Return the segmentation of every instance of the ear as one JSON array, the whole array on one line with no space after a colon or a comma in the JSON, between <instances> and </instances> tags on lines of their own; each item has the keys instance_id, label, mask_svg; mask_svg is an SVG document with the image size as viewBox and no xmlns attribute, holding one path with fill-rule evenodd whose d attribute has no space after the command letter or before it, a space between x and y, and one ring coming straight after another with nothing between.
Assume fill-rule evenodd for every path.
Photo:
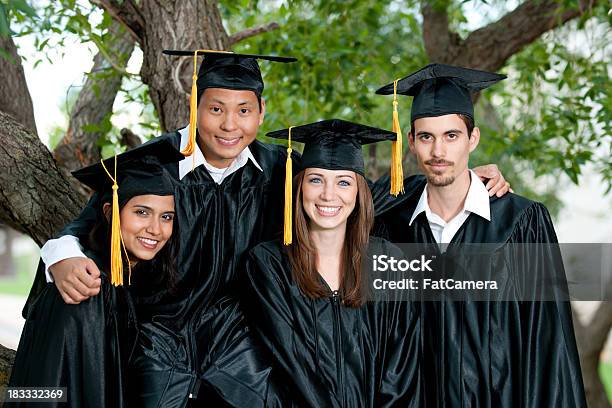
<instances>
[{"instance_id":1,"label":"ear","mask_svg":"<svg viewBox=\"0 0 612 408\"><path fill-rule=\"evenodd\" d=\"M110 203L104 203L103 206L102 210L107 222L110 222L111 212L112 211Z\"/></svg>"},{"instance_id":2,"label":"ear","mask_svg":"<svg viewBox=\"0 0 612 408\"><path fill-rule=\"evenodd\" d=\"M478 127L475 127L473 130L471 135L469 139L469 152L471 152L475 150L479 143L480 135L480 131Z\"/></svg>"},{"instance_id":3,"label":"ear","mask_svg":"<svg viewBox=\"0 0 612 408\"><path fill-rule=\"evenodd\" d=\"M260 127L263 123L265 114L265 100L262 96L261 99L261 108L259 118L259 123Z\"/></svg>"},{"instance_id":4,"label":"ear","mask_svg":"<svg viewBox=\"0 0 612 408\"><path fill-rule=\"evenodd\" d=\"M412 134L412 130L411 130L407 133L407 137L409 144L409 146L411 153L415 153L415 139Z\"/></svg>"}]
</instances>

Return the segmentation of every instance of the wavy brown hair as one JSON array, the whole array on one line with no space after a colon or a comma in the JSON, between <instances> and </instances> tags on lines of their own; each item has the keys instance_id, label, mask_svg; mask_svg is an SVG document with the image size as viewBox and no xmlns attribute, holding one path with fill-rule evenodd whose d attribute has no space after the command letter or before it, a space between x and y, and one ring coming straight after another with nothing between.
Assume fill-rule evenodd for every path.
<instances>
[{"instance_id":1,"label":"wavy brown hair","mask_svg":"<svg viewBox=\"0 0 612 408\"><path fill-rule=\"evenodd\" d=\"M362 256L369 242L369 234L373 224L374 214L372 198L369 186L363 176L356 174L356 179L358 190L355 208L348 218L345 236L345 240L341 256L340 297L344 305L351 307L359 307L364 303L366 296L366 287L362 271ZM322 282L316 267L316 250L310 237L308 224L309 220L303 208L302 193L305 171L300 171L293 180L295 202L293 231L294 241L287 251L292 269L293 278L300 289L305 295L313 299L329 297L329 290Z\"/></svg>"}]
</instances>

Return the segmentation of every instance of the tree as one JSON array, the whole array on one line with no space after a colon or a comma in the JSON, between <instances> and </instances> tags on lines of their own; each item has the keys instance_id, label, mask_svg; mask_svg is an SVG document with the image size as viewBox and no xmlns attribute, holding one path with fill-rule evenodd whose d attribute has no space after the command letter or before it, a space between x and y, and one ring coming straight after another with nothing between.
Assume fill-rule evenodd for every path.
<instances>
[{"instance_id":1,"label":"tree","mask_svg":"<svg viewBox=\"0 0 612 408\"><path fill-rule=\"evenodd\" d=\"M317 0L292 0L271 3L252 0L226 1L92 0L92 4L106 11L101 29L107 33L113 23L119 23L144 54L140 77L148 91L162 130L172 130L186 125L191 74L191 60L162 56L162 49L221 49L260 53L271 52L297 56L301 63L282 66L262 65L268 88L265 94L269 109L263 131L335 116L388 128L391 120L391 99L372 95L376 87L408 73L430 61L453 63L480 69L503 70L518 78L511 87L502 85L482 93L477 107L488 137L481 144L475 162L485 160L499 163L521 192L536 196L520 175L566 174L576 183L585 164L595 164L605 183L612 185L612 166L609 162L610 141L610 112L607 58L578 55L561 38L565 29L573 35L584 31L586 24L601 24L605 33L610 30L606 2L591 0L526 0L513 10L507 10L504 2L491 0L487 2L392 0L384 2L369 0L329 2ZM94 41L101 49L110 48L87 20L91 5L80 5L71 0L60 0L43 9L43 30L54 30L60 23L70 32ZM40 231L26 225L28 214L20 210L20 201L0 197L0 219L44 241L58 226L48 225ZM18 134L37 157L46 157L44 146L38 145L24 127L19 127L9 116L0 116L0 137L15 141ZM33 208L39 202L50 208L67 196L43 189L32 192L14 193ZM467 6L501 10L499 18L489 18L476 30L468 30ZM0 167L14 166L13 173L24 177L36 171L36 167L10 160L14 145L0 150ZM388 166L388 148L369 148L370 174L381 174ZM67 189L70 183L51 161L41 161L39 165L52 170L41 176L45 183ZM585 365L589 402L601 401L602 387L592 365ZM71 208L60 215L58 224L68 221L76 210ZM8 11L25 25L27 13L17 10ZM400 103L401 119L407 116L408 104L404 98ZM546 193L538 197L551 206L555 195ZM609 330L609 325L592 329L601 337ZM600 348L589 349L580 345L592 357ZM70 123L80 123L78 109ZM3 187L11 180L1 179Z\"/></svg>"}]
</instances>

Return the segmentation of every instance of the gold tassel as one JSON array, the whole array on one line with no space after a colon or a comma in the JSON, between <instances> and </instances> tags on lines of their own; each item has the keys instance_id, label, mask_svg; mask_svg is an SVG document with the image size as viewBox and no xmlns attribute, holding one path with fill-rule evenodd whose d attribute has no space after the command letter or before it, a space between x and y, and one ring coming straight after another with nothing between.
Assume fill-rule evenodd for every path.
<instances>
[{"instance_id":1,"label":"gold tassel","mask_svg":"<svg viewBox=\"0 0 612 408\"><path fill-rule=\"evenodd\" d=\"M110 251L111 283L115 286L119 286L123 285L123 264L121 251L122 245L129 265L129 258L123 240L121 233L117 177L117 158L115 154L114 167L114 178L109 172L104 164L103 160L100 161L106 173L113 182L112 189L113 190L112 197L111 236ZM129 267L130 279L131 284L131 267Z\"/></svg>"},{"instance_id":2,"label":"gold tassel","mask_svg":"<svg viewBox=\"0 0 612 408\"><path fill-rule=\"evenodd\" d=\"M393 125L392 130L397 135L396 140L392 142L391 167L391 183L390 194L396 196L401 193L404 193L403 177L402 156L403 151L402 144L402 130L399 121L399 117L397 108L398 104L397 95L397 78L394 82L393 107Z\"/></svg>"},{"instance_id":3,"label":"gold tassel","mask_svg":"<svg viewBox=\"0 0 612 408\"><path fill-rule=\"evenodd\" d=\"M196 70L197 66L197 60L198 50L195 50L193 58L193 67L192 84L190 98L190 105L189 138L188 143L184 150L181 151L182 154L187 157L193 154L195 147L196 140L197 118L197 74Z\"/></svg>"},{"instance_id":4,"label":"gold tassel","mask_svg":"<svg viewBox=\"0 0 612 408\"><path fill-rule=\"evenodd\" d=\"M291 143L291 131L293 127L292 125L288 130L289 135L288 138L288 143L286 165L285 190L284 219L284 245L292 245L292 193L293 195L292 186L292 180L293 176L292 167L292 160L291 156L292 152Z\"/></svg>"}]
</instances>

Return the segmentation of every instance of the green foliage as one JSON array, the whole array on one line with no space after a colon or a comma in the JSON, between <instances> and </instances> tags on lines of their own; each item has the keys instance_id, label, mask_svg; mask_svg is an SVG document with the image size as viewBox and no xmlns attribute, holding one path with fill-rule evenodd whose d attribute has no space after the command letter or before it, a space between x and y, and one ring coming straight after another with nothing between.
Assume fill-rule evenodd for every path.
<instances>
[{"instance_id":1,"label":"green foliage","mask_svg":"<svg viewBox=\"0 0 612 408\"><path fill-rule=\"evenodd\" d=\"M391 97L374 95L376 88L417 69L428 62L421 31L420 1L414 0L350 0L339 2L316 0L281 0L273 2L253 0L221 0L219 5L226 29L230 34L276 21L281 29L255 36L236 45L234 51L295 55L300 61L294 64L261 63L266 85L267 117L261 132L326 118L338 117L386 128L391 128ZM553 209L558 207L554 191L558 186L541 182L547 175L558 179L563 173L577 184L586 165L594 167L610 190L612 182L610 126L611 104L609 72L610 50L609 39L612 15L608 14L606 2L602 2L592 15L587 15L541 37L509 60L503 70L510 78L482 94L477 109L477 121L482 130L481 144L470 160L472 165L496 162L518 192L543 201ZM71 36L105 51L110 40L106 35L112 18L89 3L73 0L59 0L35 9L36 16L14 7L5 14L16 23L16 35L36 35L41 54L34 58L52 58L53 52L65 52L65 40ZM447 11L450 27L464 38L473 30L502 16L518 3L498 0L432 0L432 6ZM124 100L142 106L142 128L152 136L159 129L146 89L136 77L124 81ZM409 130L410 99L401 96L399 109L404 133ZM379 169L386 170L391 149L388 145L377 147ZM566 7L575 7L579 0L558 0ZM106 152L113 147L113 139L106 138L108 145ZM6 0L0 0L0 7L8 4Z\"/></svg>"},{"instance_id":2,"label":"green foliage","mask_svg":"<svg viewBox=\"0 0 612 408\"><path fill-rule=\"evenodd\" d=\"M338 117L386 128L391 128L391 98L373 94L378 87L419 68L428 62L422 38L419 1L354 1L336 2L288 0L276 3L243 0L238 2L221 1L221 10L230 33L276 21L281 29L259 35L236 45L235 51L292 55L299 59L298 63L287 65L261 63L266 83L267 118L262 130L266 131L325 118ZM471 166L496 162L518 192L544 202L553 210L560 208L555 192L559 184L545 183L540 176L565 174L578 184L582 170L587 164L594 165L607 186L611 187L610 148L610 86L607 64L609 60L609 17L604 8L598 8L591 19L585 17L544 36L513 57L504 70L510 79L483 94L477 108L477 121L482 130L481 144L471 158ZM474 16L481 18L480 25L486 24L510 11L509 2L434 0L433 6L447 11L450 27L464 37L474 30ZM401 96L399 110L404 132L409 130L410 99ZM378 167L384 172L389 164L390 146L377 147ZM587 36L581 47L569 47L572 42L581 41L582 36ZM567 1L566 7L575 6L576 1ZM584 55L585 49L598 55ZM593 36L593 30L603 32Z\"/></svg>"}]
</instances>

